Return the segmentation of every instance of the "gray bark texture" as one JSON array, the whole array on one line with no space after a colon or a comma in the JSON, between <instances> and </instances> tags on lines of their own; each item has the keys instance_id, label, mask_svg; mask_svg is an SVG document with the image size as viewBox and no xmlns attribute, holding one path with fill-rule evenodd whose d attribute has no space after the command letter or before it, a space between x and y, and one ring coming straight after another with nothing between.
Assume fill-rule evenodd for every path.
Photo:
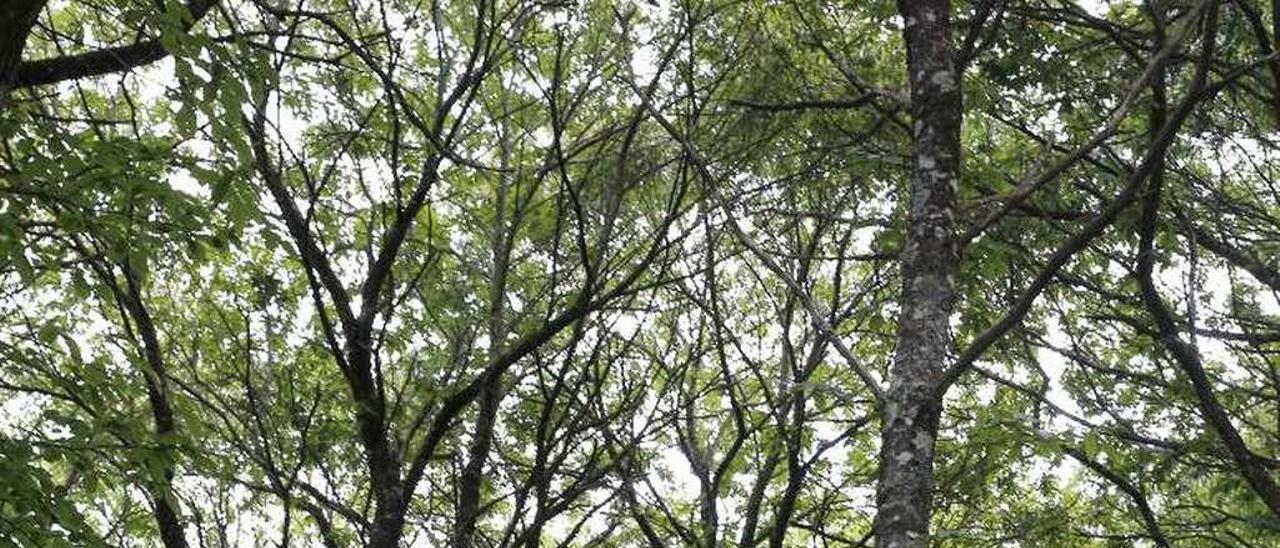
<instances>
[{"instance_id":1,"label":"gray bark texture","mask_svg":"<svg viewBox=\"0 0 1280 548\"><path fill-rule=\"evenodd\" d=\"M951 342L948 322L954 307L954 275L958 261L954 213L960 161L961 92L960 77L955 67L947 0L898 0L899 12L903 18L915 146L907 238L900 265L903 279L895 354L890 374L890 386L884 402L880 461L881 467L876 498L875 545L880 548L909 548L926 546L934 486L933 469L934 450L941 409L941 396Z\"/></svg>"}]
</instances>

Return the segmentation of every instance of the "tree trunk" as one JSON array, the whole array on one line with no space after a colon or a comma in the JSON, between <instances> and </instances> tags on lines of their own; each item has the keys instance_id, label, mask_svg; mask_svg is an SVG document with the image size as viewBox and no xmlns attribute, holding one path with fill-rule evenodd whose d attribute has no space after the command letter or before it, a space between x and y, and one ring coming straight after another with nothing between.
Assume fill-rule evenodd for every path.
<instances>
[{"instance_id":1,"label":"tree trunk","mask_svg":"<svg viewBox=\"0 0 1280 548\"><path fill-rule=\"evenodd\" d=\"M901 266L903 280L896 347L883 413L880 478L877 488L877 512L874 527L877 548L926 547L934 486L933 456L941 409L941 384L951 340L948 326L954 303L954 275L958 258L954 233L954 212L959 171L961 108L960 77L954 66L947 0L899 0L899 11L903 18L915 144L908 231Z\"/></svg>"},{"instance_id":2,"label":"tree trunk","mask_svg":"<svg viewBox=\"0 0 1280 548\"><path fill-rule=\"evenodd\" d=\"M386 428L386 409L385 402L371 374L372 366L369 349L371 341L366 327L348 340L347 360L351 370L350 381L353 397L357 406L356 418L361 444L365 452L366 465L374 498L374 517L367 546L371 548L398 548L401 539L409 494L400 476L400 457L392 447Z\"/></svg>"}]
</instances>

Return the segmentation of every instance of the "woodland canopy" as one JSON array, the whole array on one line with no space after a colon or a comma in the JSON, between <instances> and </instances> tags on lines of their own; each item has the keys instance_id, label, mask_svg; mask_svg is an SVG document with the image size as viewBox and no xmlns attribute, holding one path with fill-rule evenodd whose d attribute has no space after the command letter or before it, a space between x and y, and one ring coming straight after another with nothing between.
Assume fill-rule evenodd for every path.
<instances>
[{"instance_id":1,"label":"woodland canopy","mask_svg":"<svg viewBox=\"0 0 1280 548\"><path fill-rule=\"evenodd\" d=\"M0 0L0 547L757 547L1278 547L1280 542L1280 3L1260 0L156 0Z\"/></svg>"}]
</instances>

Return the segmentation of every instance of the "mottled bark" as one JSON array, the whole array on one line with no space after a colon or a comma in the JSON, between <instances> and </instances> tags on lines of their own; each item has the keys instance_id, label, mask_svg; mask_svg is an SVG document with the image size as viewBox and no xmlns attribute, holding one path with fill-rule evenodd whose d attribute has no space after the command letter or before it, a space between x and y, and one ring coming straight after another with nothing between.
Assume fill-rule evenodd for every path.
<instances>
[{"instance_id":1,"label":"mottled bark","mask_svg":"<svg viewBox=\"0 0 1280 548\"><path fill-rule=\"evenodd\" d=\"M961 92L955 67L947 0L899 0L899 11L903 18L915 144L907 238L901 260L903 282L895 353L883 414L877 506L874 530L878 548L926 547L934 486L933 458L941 408L941 386L951 343L949 321L954 305L954 276L957 260L954 213L960 156Z\"/></svg>"}]
</instances>

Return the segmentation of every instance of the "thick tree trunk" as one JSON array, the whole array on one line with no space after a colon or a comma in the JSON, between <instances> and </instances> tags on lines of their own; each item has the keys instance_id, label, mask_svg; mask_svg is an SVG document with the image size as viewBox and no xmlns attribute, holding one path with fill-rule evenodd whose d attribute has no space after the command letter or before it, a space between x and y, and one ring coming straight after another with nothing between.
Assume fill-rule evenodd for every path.
<instances>
[{"instance_id":1,"label":"thick tree trunk","mask_svg":"<svg viewBox=\"0 0 1280 548\"><path fill-rule=\"evenodd\" d=\"M877 548L926 547L934 486L933 471L934 448L941 410L940 389L951 341L948 324L954 301L954 274L958 260L954 232L955 193L959 175L961 107L960 78L954 66L947 0L899 0L899 12L904 17L915 146L907 240L902 256L903 289L900 299L897 341L889 388L883 408L881 467L876 499L878 509L874 525Z\"/></svg>"}]
</instances>

